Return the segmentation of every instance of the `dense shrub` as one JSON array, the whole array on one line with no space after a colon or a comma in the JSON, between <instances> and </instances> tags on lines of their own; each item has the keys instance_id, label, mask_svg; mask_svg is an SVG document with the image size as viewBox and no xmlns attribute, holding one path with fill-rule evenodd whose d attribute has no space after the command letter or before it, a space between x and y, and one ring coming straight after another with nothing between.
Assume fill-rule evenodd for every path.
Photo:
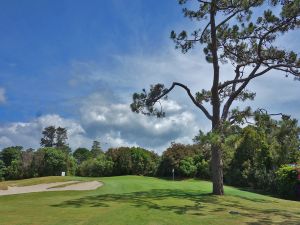
<instances>
[{"instance_id":1,"label":"dense shrub","mask_svg":"<svg viewBox=\"0 0 300 225\"><path fill-rule=\"evenodd\" d=\"M66 172L68 176L72 176L76 175L76 170L77 172L78 165L75 158L72 156L71 155L67 155L67 170Z\"/></svg>"},{"instance_id":2,"label":"dense shrub","mask_svg":"<svg viewBox=\"0 0 300 225\"><path fill-rule=\"evenodd\" d=\"M298 183L299 185L299 181L297 180L298 174L297 168L296 168L293 166L285 165L281 167L276 171L276 186L278 194L279 194L284 197L296 198L296 187Z\"/></svg>"},{"instance_id":3,"label":"dense shrub","mask_svg":"<svg viewBox=\"0 0 300 225\"><path fill-rule=\"evenodd\" d=\"M210 166L209 162L204 159L201 155L199 155L195 157L194 160L196 168L196 177L204 179L209 179L211 177Z\"/></svg>"},{"instance_id":4,"label":"dense shrub","mask_svg":"<svg viewBox=\"0 0 300 225\"><path fill-rule=\"evenodd\" d=\"M179 162L179 171L182 176L189 177L194 177L197 171L197 167L196 166L193 158L191 157L187 157L183 159Z\"/></svg>"},{"instance_id":5,"label":"dense shrub","mask_svg":"<svg viewBox=\"0 0 300 225\"><path fill-rule=\"evenodd\" d=\"M21 156L21 152L22 148L21 146L11 146L13 147L8 147L3 149L1 152L1 153L0 157L6 167L10 166L13 161L20 160Z\"/></svg>"},{"instance_id":6,"label":"dense shrub","mask_svg":"<svg viewBox=\"0 0 300 225\"><path fill-rule=\"evenodd\" d=\"M232 160L230 164L229 171L226 175L227 182L233 185L242 186L250 186L259 188L265 186L264 182L268 176L272 169L270 148L267 143L264 135L259 132L252 126L248 126L242 130L241 135L241 139L236 149Z\"/></svg>"},{"instance_id":7,"label":"dense shrub","mask_svg":"<svg viewBox=\"0 0 300 225\"><path fill-rule=\"evenodd\" d=\"M79 166L78 171L78 172L80 176L99 177L104 176L108 176L112 175L114 163L104 155L100 155L96 158L92 158L85 161Z\"/></svg>"},{"instance_id":8,"label":"dense shrub","mask_svg":"<svg viewBox=\"0 0 300 225\"><path fill-rule=\"evenodd\" d=\"M50 148L44 148L41 150L45 152L44 159L44 161L43 176L56 175L61 175L61 172L65 171L66 173L67 169L67 158L66 154L59 149L48 147Z\"/></svg>"},{"instance_id":9,"label":"dense shrub","mask_svg":"<svg viewBox=\"0 0 300 225\"><path fill-rule=\"evenodd\" d=\"M5 178L8 179L18 179L22 178L21 173L22 175L21 166L21 161L17 160L13 160L7 168L6 166L6 173Z\"/></svg>"},{"instance_id":10,"label":"dense shrub","mask_svg":"<svg viewBox=\"0 0 300 225\"><path fill-rule=\"evenodd\" d=\"M93 155L92 154L88 149L84 148L78 148L73 152L73 156L76 160L78 164L80 164L85 161L91 158L92 158Z\"/></svg>"},{"instance_id":11,"label":"dense shrub","mask_svg":"<svg viewBox=\"0 0 300 225\"><path fill-rule=\"evenodd\" d=\"M114 162L113 171L113 175L146 175L153 176L156 174L157 168L159 161L159 156L155 153L139 147L122 147L118 148L111 148L104 154Z\"/></svg>"},{"instance_id":12,"label":"dense shrub","mask_svg":"<svg viewBox=\"0 0 300 225\"><path fill-rule=\"evenodd\" d=\"M177 143L172 143L170 147L167 150L163 152L159 166L158 171L158 176L169 177L167 176L172 176L172 170L173 168L175 172L175 176L183 177L187 176L185 171L180 168L180 162L188 157L189 157L193 158L202 153L200 148L199 145L185 145ZM187 165L187 162L183 163ZM196 165L193 165L193 169L194 167Z\"/></svg>"}]
</instances>

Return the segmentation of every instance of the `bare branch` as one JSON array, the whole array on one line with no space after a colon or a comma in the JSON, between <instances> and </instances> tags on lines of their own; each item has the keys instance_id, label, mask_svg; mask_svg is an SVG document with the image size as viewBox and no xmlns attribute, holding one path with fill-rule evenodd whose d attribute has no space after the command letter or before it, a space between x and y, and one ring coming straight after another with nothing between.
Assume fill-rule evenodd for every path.
<instances>
[{"instance_id":1,"label":"bare branch","mask_svg":"<svg viewBox=\"0 0 300 225\"><path fill-rule=\"evenodd\" d=\"M175 86L178 86L186 90L187 93L190 98L194 104L195 105L204 113L206 117L210 120L212 119L212 117L205 107L201 104L197 102L193 95L191 93L190 89L185 85L178 82L173 82L173 83L169 89L168 89L161 95L156 98L151 100L153 102L157 102L157 101L165 96L173 90Z\"/></svg>"},{"instance_id":2,"label":"bare branch","mask_svg":"<svg viewBox=\"0 0 300 225\"><path fill-rule=\"evenodd\" d=\"M222 116L222 120L225 120L227 118L229 110L230 107L235 98L240 94L250 81L250 80L254 78L256 71L260 68L261 64L257 64L256 66L248 77L246 78L245 79L244 83L234 92L231 94L229 98L225 104L223 108Z\"/></svg>"}]
</instances>

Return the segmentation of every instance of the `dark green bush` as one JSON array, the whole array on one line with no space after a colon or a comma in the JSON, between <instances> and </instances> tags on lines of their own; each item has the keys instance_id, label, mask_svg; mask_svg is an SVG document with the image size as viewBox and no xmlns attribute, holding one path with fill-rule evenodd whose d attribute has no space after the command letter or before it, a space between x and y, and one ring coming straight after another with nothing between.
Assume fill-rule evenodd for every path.
<instances>
[{"instance_id":1,"label":"dark green bush","mask_svg":"<svg viewBox=\"0 0 300 225\"><path fill-rule=\"evenodd\" d=\"M113 175L147 175L152 176L156 175L156 173L159 161L159 156L155 153L139 147L121 147L117 148L111 148L104 154L114 162L113 171Z\"/></svg>"},{"instance_id":2,"label":"dark green bush","mask_svg":"<svg viewBox=\"0 0 300 225\"><path fill-rule=\"evenodd\" d=\"M296 167L287 165L284 165L278 169L275 174L276 174L276 180L275 178L277 193L280 195L284 197L295 198L296 196L296 185L300 182L297 180L298 174L298 172Z\"/></svg>"},{"instance_id":3,"label":"dark green bush","mask_svg":"<svg viewBox=\"0 0 300 225\"><path fill-rule=\"evenodd\" d=\"M100 155L96 158L89 159L85 161L79 166L78 171L79 175L84 176L95 177L108 176L112 175L113 169L113 162L105 156L104 155Z\"/></svg>"}]
</instances>

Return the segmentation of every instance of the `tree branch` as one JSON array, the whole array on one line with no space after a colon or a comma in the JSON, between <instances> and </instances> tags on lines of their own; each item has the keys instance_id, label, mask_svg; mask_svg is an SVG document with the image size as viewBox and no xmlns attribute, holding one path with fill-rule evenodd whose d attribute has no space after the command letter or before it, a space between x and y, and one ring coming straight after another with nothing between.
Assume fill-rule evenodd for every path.
<instances>
[{"instance_id":1,"label":"tree branch","mask_svg":"<svg viewBox=\"0 0 300 225\"><path fill-rule=\"evenodd\" d=\"M255 74L257 70L258 70L261 65L262 64L257 64L256 66L248 77L246 78L245 79L244 83L234 92L231 94L229 98L225 104L223 108L222 117L223 121L224 120L227 118L229 110L230 107L235 98L240 94L250 81L252 79L255 77L256 77Z\"/></svg>"},{"instance_id":2,"label":"tree branch","mask_svg":"<svg viewBox=\"0 0 300 225\"><path fill-rule=\"evenodd\" d=\"M190 98L194 104L195 105L204 113L206 117L210 120L212 119L212 117L205 107L201 104L197 102L193 95L191 93L190 89L185 85L178 82L173 82L170 88L165 91L164 93L156 98L151 100L153 102L157 102L157 101L165 96L173 90L175 86L178 86L184 89L186 89L185 90Z\"/></svg>"}]
</instances>

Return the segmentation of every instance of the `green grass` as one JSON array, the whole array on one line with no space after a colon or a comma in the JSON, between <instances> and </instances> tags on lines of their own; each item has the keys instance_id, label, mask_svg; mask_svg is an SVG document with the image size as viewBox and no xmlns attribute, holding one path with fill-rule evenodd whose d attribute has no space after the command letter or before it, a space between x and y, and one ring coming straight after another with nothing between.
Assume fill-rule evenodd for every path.
<instances>
[{"instance_id":1,"label":"green grass","mask_svg":"<svg viewBox=\"0 0 300 225\"><path fill-rule=\"evenodd\" d=\"M300 202L284 200L240 190L230 187L225 188L226 195L221 197L211 195L211 183L197 180L171 181L154 178L133 176L124 176L122 177L92 178L85 178L67 177L63 179L72 180L99 180L104 182L104 186L94 191L70 191L35 193L10 196L0 196L0 225L9 225L91 225L103 224L108 225L189 225L210 224L214 225L241 224L300 224ZM231 211L238 212L238 214L232 214ZM19 185L24 181L18 181Z\"/></svg>"}]
</instances>

